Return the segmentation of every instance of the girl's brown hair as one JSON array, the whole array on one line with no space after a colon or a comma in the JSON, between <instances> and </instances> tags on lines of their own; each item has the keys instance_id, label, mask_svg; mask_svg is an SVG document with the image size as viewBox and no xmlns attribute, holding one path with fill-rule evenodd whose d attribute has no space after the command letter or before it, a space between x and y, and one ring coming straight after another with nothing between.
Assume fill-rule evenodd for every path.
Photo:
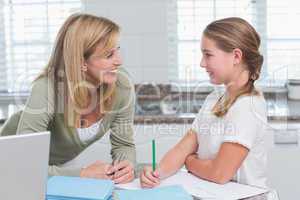
<instances>
[{"instance_id":1,"label":"girl's brown hair","mask_svg":"<svg viewBox=\"0 0 300 200\"><path fill-rule=\"evenodd\" d=\"M260 42L260 38L258 34L254 28L246 21L240 18L235 17L231 17L215 21L209 24L205 29L203 33L204 36L214 41L218 48L226 52L231 52L238 47L242 52L242 61L246 67L246 69L249 73L249 78L247 83L240 90L234 97L228 98L227 97L223 98L224 96L219 99L213 108L213 112L217 117L221 117L225 115L237 99L239 97L242 95L259 95L259 93L254 86L254 82L258 79L260 74L263 61L263 57L259 51Z\"/></svg>"}]
</instances>

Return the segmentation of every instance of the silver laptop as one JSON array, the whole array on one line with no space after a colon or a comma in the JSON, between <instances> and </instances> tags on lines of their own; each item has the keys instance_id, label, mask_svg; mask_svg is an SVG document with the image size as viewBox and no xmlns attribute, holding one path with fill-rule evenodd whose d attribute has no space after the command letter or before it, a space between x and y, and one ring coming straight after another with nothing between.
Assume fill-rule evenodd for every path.
<instances>
[{"instance_id":1,"label":"silver laptop","mask_svg":"<svg viewBox=\"0 0 300 200\"><path fill-rule=\"evenodd\" d=\"M41 133L7 136L0 137L0 199L7 200L44 200L45 196L48 172L49 147L50 139L50 132L41 132Z\"/></svg>"}]
</instances>

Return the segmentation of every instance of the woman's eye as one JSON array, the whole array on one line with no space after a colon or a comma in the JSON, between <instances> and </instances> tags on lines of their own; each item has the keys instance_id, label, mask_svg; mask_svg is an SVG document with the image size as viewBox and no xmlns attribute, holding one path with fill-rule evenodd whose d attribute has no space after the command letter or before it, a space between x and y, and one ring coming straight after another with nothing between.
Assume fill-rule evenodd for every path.
<instances>
[{"instance_id":1,"label":"woman's eye","mask_svg":"<svg viewBox=\"0 0 300 200\"><path fill-rule=\"evenodd\" d=\"M116 52L117 51L121 50L120 49L119 45L118 47L107 54L106 57L108 59L112 57Z\"/></svg>"},{"instance_id":2,"label":"woman's eye","mask_svg":"<svg viewBox=\"0 0 300 200\"><path fill-rule=\"evenodd\" d=\"M106 57L107 58L111 58L113 55L113 53L109 53Z\"/></svg>"}]
</instances>

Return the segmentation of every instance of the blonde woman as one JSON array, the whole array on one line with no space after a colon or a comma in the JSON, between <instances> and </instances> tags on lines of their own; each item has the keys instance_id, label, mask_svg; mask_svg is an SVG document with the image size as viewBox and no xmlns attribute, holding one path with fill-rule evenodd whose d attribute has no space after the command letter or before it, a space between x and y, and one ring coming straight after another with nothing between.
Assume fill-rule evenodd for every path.
<instances>
[{"instance_id":1,"label":"blonde woman","mask_svg":"<svg viewBox=\"0 0 300 200\"><path fill-rule=\"evenodd\" d=\"M191 128L179 143L168 152L159 163L157 170L153 172L150 167L145 167L140 177L142 187L153 187L159 184L161 180L173 174L185 164L189 172L203 179L221 184L234 180L240 183L262 187L266 187L266 151L263 138L265 133L264 126L267 120L266 105L263 95L253 84L259 77L263 60L263 56L259 53L260 37L253 27L247 22L240 18L228 18L215 21L208 25L204 31L201 43L201 48L203 56L200 64L209 74L210 82L217 85L225 84L225 92L217 90L208 95L203 106L196 117Z\"/></svg>"},{"instance_id":2,"label":"blonde woman","mask_svg":"<svg viewBox=\"0 0 300 200\"><path fill-rule=\"evenodd\" d=\"M3 134L21 134L51 130L51 139L49 169L49 175L59 175L89 177L113 180L117 183L126 183L134 179L135 148L133 137L134 95L134 88L125 70L119 67L122 63L118 47L119 33L119 27L113 22L105 18L84 14L74 14L68 18L59 31L53 51L47 66L44 71L34 82L30 96L23 111L16 114L7 121L2 130ZM83 168L76 168L66 169L59 166L74 158L87 147L101 138L110 130L111 153L114 164L106 163L99 161Z\"/></svg>"}]
</instances>

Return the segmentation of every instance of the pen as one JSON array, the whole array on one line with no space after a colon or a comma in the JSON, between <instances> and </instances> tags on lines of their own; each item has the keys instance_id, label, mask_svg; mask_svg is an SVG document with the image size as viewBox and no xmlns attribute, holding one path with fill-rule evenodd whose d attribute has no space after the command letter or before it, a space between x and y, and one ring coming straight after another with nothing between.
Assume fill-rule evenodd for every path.
<instances>
[{"instance_id":1,"label":"pen","mask_svg":"<svg viewBox=\"0 0 300 200\"><path fill-rule=\"evenodd\" d=\"M118 157L117 158L117 159L113 161L113 166L120 162L124 159L124 152L121 152L120 156ZM115 172L114 172L113 171L112 173L107 175L111 176L115 174Z\"/></svg>"}]
</instances>

